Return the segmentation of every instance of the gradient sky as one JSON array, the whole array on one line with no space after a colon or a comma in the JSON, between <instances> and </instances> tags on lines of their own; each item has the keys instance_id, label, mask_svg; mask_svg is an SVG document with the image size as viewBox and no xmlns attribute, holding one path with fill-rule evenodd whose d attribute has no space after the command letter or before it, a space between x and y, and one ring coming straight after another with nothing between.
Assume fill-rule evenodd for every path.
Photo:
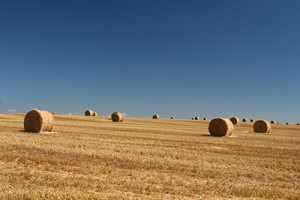
<instances>
[{"instance_id":1,"label":"gradient sky","mask_svg":"<svg viewBox=\"0 0 300 200\"><path fill-rule=\"evenodd\" d=\"M150 117L154 114L159 114L163 118L175 117L189 119L197 115L202 118L231 117L262 119L284 122L300 122L300 0L139 0L83 1L73 0L0 0L0 112L17 112L24 113L33 108L43 109L60 114L83 114L86 109L94 109L100 116L108 115L115 111L127 113L131 117Z\"/></svg>"}]
</instances>

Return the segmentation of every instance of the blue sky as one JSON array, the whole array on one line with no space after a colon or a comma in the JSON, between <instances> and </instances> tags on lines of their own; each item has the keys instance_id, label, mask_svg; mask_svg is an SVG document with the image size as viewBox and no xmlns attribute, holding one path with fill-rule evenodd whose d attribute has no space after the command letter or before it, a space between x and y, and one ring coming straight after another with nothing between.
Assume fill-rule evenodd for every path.
<instances>
[{"instance_id":1,"label":"blue sky","mask_svg":"<svg viewBox=\"0 0 300 200\"><path fill-rule=\"evenodd\" d=\"M131 0L127 1L119 0L105 1L51 0L1 0L0 5L0 112L19 112L24 113L33 108L44 109L61 114L70 113L82 113L87 109L94 109L100 116L108 115L115 111L127 113L131 117L151 117L154 113L166 118L172 117L189 119L197 115L208 118L237 116L241 118L248 118L272 120L284 122L300 122L300 1L294 0L206 0Z\"/></svg>"}]
</instances>

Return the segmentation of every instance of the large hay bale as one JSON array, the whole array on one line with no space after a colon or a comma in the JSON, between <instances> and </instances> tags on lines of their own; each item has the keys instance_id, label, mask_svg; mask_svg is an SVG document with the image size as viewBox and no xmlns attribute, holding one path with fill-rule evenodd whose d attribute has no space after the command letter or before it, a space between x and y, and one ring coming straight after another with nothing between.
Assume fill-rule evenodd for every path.
<instances>
[{"instance_id":1,"label":"large hay bale","mask_svg":"<svg viewBox=\"0 0 300 200\"><path fill-rule=\"evenodd\" d=\"M245 118L241 121L245 122L249 121Z\"/></svg>"},{"instance_id":2,"label":"large hay bale","mask_svg":"<svg viewBox=\"0 0 300 200\"><path fill-rule=\"evenodd\" d=\"M25 116L24 121L24 128L26 132L31 132L38 133L43 131L47 131L50 132L53 130L54 122L54 118L52 114L50 112L46 111L40 111L36 109L32 109L34 110L30 110Z\"/></svg>"},{"instance_id":3,"label":"large hay bale","mask_svg":"<svg viewBox=\"0 0 300 200\"><path fill-rule=\"evenodd\" d=\"M123 122L124 118L123 114L119 112L114 112L111 116L112 121L115 122Z\"/></svg>"},{"instance_id":4,"label":"large hay bale","mask_svg":"<svg viewBox=\"0 0 300 200\"><path fill-rule=\"evenodd\" d=\"M237 125L238 124L240 120L236 117L233 117L229 120L235 125Z\"/></svg>"},{"instance_id":5,"label":"large hay bale","mask_svg":"<svg viewBox=\"0 0 300 200\"><path fill-rule=\"evenodd\" d=\"M97 116L99 115L95 112L94 111L93 116Z\"/></svg>"},{"instance_id":6,"label":"large hay bale","mask_svg":"<svg viewBox=\"0 0 300 200\"><path fill-rule=\"evenodd\" d=\"M212 136L231 136L233 131L234 131L234 126L232 122L228 119L222 118L216 118L212 120L211 120L209 124L209 131Z\"/></svg>"},{"instance_id":7,"label":"large hay bale","mask_svg":"<svg viewBox=\"0 0 300 200\"><path fill-rule=\"evenodd\" d=\"M92 110L86 110L85 112L85 116L94 116L94 111Z\"/></svg>"},{"instance_id":8,"label":"large hay bale","mask_svg":"<svg viewBox=\"0 0 300 200\"><path fill-rule=\"evenodd\" d=\"M176 119L173 117L171 117L171 119Z\"/></svg>"},{"instance_id":9,"label":"large hay bale","mask_svg":"<svg viewBox=\"0 0 300 200\"><path fill-rule=\"evenodd\" d=\"M275 121L271 120L270 122L271 124L275 124Z\"/></svg>"},{"instance_id":10,"label":"large hay bale","mask_svg":"<svg viewBox=\"0 0 300 200\"><path fill-rule=\"evenodd\" d=\"M271 130L271 126L269 122L265 120L257 120L254 124L253 126L254 130L254 132L263 133L269 133Z\"/></svg>"},{"instance_id":11,"label":"large hay bale","mask_svg":"<svg viewBox=\"0 0 300 200\"><path fill-rule=\"evenodd\" d=\"M153 115L153 119L159 119L159 115L155 115L157 114Z\"/></svg>"},{"instance_id":12,"label":"large hay bale","mask_svg":"<svg viewBox=\"0 0 300 200\"><path fill-rule=\"evenodd\" d=\"M204 117L203 120L207 120L208 119Z\"/></svg>"},{"instance_id":13,"label":"large hay bale","mask_svg":"<svg viewBox=\"0 0 300 200\"><path fill-rule=\"evenodd\" d=\"M254 119L250 119L250 122L254 122Z\"/></svg>"},{"instance_id":14,"label":"large hay bale","mask_svg":"<svg viewBox=\"0 0 300 200\"><path fill-rule=\"evenodd\" d=\"M200 119L197 115L195 118L195 120L199 120Z\"/></svg>"}]
</instances>

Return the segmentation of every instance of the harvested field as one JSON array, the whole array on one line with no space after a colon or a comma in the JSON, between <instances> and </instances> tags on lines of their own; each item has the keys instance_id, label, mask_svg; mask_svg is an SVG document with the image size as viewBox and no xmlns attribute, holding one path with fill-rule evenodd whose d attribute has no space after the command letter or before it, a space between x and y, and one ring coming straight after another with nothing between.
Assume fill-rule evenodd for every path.
<instances>
[{"instance_id":1,"label":"harvested field","mask_svg":"<svg viewBox=\"0 0 300 200\"><path fill-rule=\"evenodd\" d=\"M262 134L253 132L253 123L246 122L236 126L232 137L213 137L209 135L208 128L209 121L176 120L162 119L158 120L148 119L128 118L122 123L115 123L107 117L88 118L83 116L71 116L55 115L55 126L51 133L25 133L23 127L25 114L0 114L0 199L133 199L224 199L228 198L273 199L299 199L300 193L300 126L289 126L273 123L271 132Z\"/></svg>"}]
</instances>

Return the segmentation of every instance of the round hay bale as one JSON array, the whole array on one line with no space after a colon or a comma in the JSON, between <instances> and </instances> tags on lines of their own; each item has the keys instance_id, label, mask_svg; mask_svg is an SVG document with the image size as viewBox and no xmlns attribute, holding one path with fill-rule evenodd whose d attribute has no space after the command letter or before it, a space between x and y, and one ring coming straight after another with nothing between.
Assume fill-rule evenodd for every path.
<instances>
[{"instance_id":1,"label":"round hay bale","mask_svg":"<svg viewBox=\"0 0 300 200\"><path fill-rule=\"evenodd\" d=\"M192 118L192 120L195 120L195 118Z\"/></svg>"},{"instance_id":2,"label":"round hay bale","mask_svg":"<svg viewBox=\"0 0 300 200\"><path fill-rule=\"evenodd\" d=\"M153 115L153 119L159 119L159 115L155 115L157 114Z\"/></svg>"},{"instance_id":3,"label":"round hay bale","mask_svg":"<svg viewBox=\"0 0 300 200\"><path fill-rule=\"evenodd\" d=\"M209 131L212 136L231 136L233 131L234 131L234 126L232 122L228 119L224 118L216 118L212 120L211 120L209 124Z\"/></svg>"},{"instance_id":4,"label":"round hay bale","mask_svg":"<svg viewBox=\"0 0 300 200\"><path fill-rule=\"evenodd\" d=\"M289 125L288 121L286 124L287 125Z\"/></svg>"},{"instance_id":5,"label":"round hay bale","mask_svg":"<svg viewBox=\"0 0 300 200\"><path fill-rule=\"evenodd\" d=\"M86 110L85 112L85 116L94 116L94 111L92 110Z\"/></svg>"},{"instance_id":6,"label":"round hay bale","mask_svg":"<svg viewBox=\"0 0 300 200\"><path fill-rule=\"evenodd\" d=\"M72 114L70 113L68 113L67 116L72 116Z\"/></svg>"},{"instance_id":7,"label":"round hay bale","mask_svg":"<svg viewBox=\"0 0 300 200\"><path fill-rule=\"evenodd\" d=\"M299 126L300 124L300 123L295 124Z\"/></svg>"},{"instance_id":8,"label":"round hay bale","mask_svg":"<svg viewBox=\"0 0 300 200\"><path fill-rule=\"evenodd\" d=\"M195 118L195 120L199 120L200 119L197 115Z\"/></svg>"},{"instance_id":9,"label":"round hay bale","mask_svg":"<svg viewBox=\"0 0 300 200\"><path fill-rule=\"evenodd\" d=\"M257 120L254 124L253 126L254 130L254 132L263 133L269 133L271 130L271 126L269 122L265 120Z\"/></svg>"},{"instance_id":10,"label":"round hay bale","mask_svg":"<svg viewBox=\"0 0 300 200\"><path fill-rule=\"evenodd\" d=\"M280 122L277 122L277 124L280 124Z\"/></svg>"},{"instance_id":11,"label":"round hay bale","mask_svg":"<svg viewBox=\"0 0 300 200\"><path fill-rule=\"evenodd\" d=\"M173 117L171 117L171 119L176 119Z\"/></svg>"},{"instance_id":12,"label":"round hay bale","mask_svg":"<svg viewBox=\"0 0 300 200\"><path fill-rule=\"evenodd\" d=\"M56 115L56 113L52 113L52 115Z\"/></svg>"},{"instance_id":13,"label":"round hay bale","mask_svg":"<svg viewBox=\"0 0 300 200\"><path fill-rule=\"evenodd\" d=\"M241 121L245 122L249 121L245 118Z\"/></svg>"},{"instance_id":14,"label":"round hay bale","mask_svg":"<svg viewBox=\"0 0 300 200\"><path fill-rule=\"evenodd\" d=\"M254 119L250 119L250 122L254 122Z\"/></svg>"},{"instance_id":15,"label":"round hay bale","mask_svg":"<svg viewBox=\"0 0 300 200\"><path fill-rule=\"evenodd\" d=\"M124 118L123 114L119 112L114 112L111 116L112 121L115 122L123 122Z\"/></svg>"},{"instance_id":16,"label":"round hay bale","mask_svg":"<svg viewBox=\"0 0 300 200\"><path fill-rule=\"evenodd\" d=\"M275 124L275 121L271 120L270 122L271 124Z\"/></svg>"},{"instance_id":17,"label":"round hay bale","mask_svg":"<svg viewBox=\"0 0 300 200\"><path fill-rule=\"evenodd\" d=\"M53 130L54 122L54 118L52 114L50 112L46 111L40 111L36 109L32 109L34 110L30 110L25 116L24 121L24 128L26 132L31 132L38 133L43 131L47 131L50 132Z\"/></svg>"},{"instance_id":18,"label":"round hay bale","mask_svg":"<svg viewBox=\"0 0 300 200\"><path fill-rule=\"evenodd\" d=\"M235 125L237 125L239 123L239 119L237 117L233 117L229 120Z\"/></svg>"},{"instance_id":19,"label":"round hay bale","mask_svg":"<svg viewBox=\"0 0 300 200\"><path fill-rule=\"evenodd\" d=\"M203 118L203 120L207 120L207 118Z\"/></svg>"},{"instance_id":20,"label":"round hay bale","mask_svg":"<svg viewBox=\"0 0 300 200\"><path fill-rule=\"evenodd\" d=\"M97 116L99 115L95 112L94 111L93 116Z\"/></svg>"}]
</instances>

